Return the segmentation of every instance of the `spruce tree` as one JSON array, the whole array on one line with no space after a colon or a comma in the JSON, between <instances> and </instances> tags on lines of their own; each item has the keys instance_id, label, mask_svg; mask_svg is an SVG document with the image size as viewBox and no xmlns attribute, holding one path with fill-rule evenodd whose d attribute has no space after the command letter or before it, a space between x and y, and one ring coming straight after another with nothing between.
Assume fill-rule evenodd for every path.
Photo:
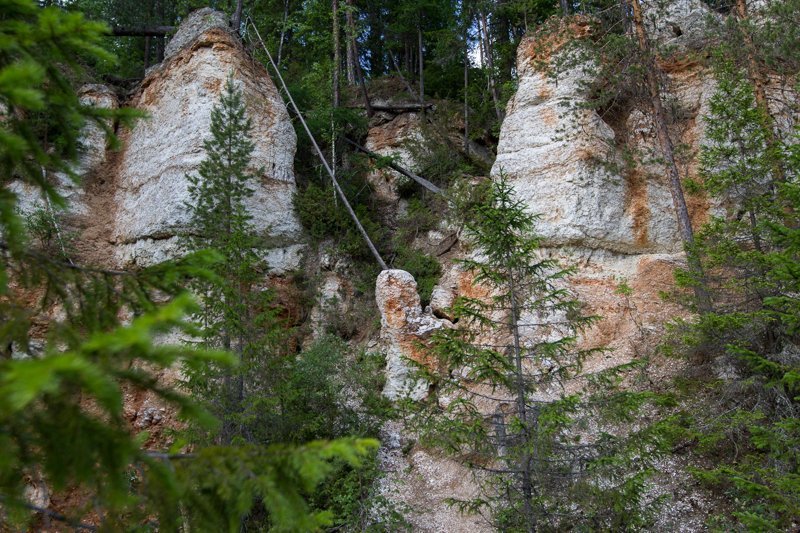
<instances>
[{"instance_id":1,"label":"spruce tree","mask_svg":"<svg viewBox=\"0 0 800 533\"><path fill-rule=\"evenodd\" d=\"M722 511L710 519L720 529L772 531L791 529L800 511L800 485L798 481L798 452L800 445L800 330L798 326L800 271L798 203L800 164L798 144L780 144L760 102L748 70L735 64L735 51L722 47L715 56L716 93L711 97L706 139L700 156L703 183L695 185L725 208L698 232L697 254L707 272L713 311L677 329L682 335L679 351L703 354L694 361L707 366L693 384L704 395L684 399L686 409L676 434L681 446L689 446L695 460L697 477L713 489L721 490L737 504L729 511ZM680 274L678 280L691 285L693 277Z\"/></svg>"},{"instance_id":2,"label":"spruce tree","mask_svg":"<svg viewBox=\"0 0 800 533\"><path fill-rule=\"evenodd\" d=\"M263 251L263 237L256 232L244 202L253 195L252 184L259 179L258 173L250 168L254 145L251 139L251 119L247 117L241 91L231 75L227 80L220 100L211 113L210 137L204 143L206 157L200 164L197 176L188 176L191 201L187 205L191 213L187 242L191 250L212 249L222 254L222 260L215 269L218 279L215 283L202 283L196 287L203 308L201 316L204 344L233 351L240 363L235 371L219 369L211 372L192 375L191 386L205 398L211 399L212 410L224 420L218 439L225 443L251 432L246 429L248 388L258 381L260 390L269 391L269 384L278 380L284 366L280 360L279 345L285 336L278 322L271 291L264 286L268 265L258 254Z\"/></svg>"},{"instance_id":3,"label":"spruce tree","mask_svg":"<svg viewBox=\"0 0 800 533\"><path fill-rule=\"evenodd\" d=\"M246 444L245 449L260 451L297 446L314 449L308 442L345 437L375 435L375 408L365 408L371 393L346 370L347 351L342 343L329 338L320 339L301 354L291 351L293 331L277 317L281 311L266 284L268 265L261 257L264 251L264 235L259 235L244 204L253 194L252 186L261 172L252 170L251 120L247 116L241 92L229 76L219 102L212 110L209 140L204 143L206 157L200 165L197 176L189 176L191 201L188 205L191 215L186 243L192 250L211 249L220 253L222 259L214 269L216 280L194 285L202 304L201 320L202 340L206 347L224 348L235 353L239 364L233 369L218 366L189 369L189 388L222 422L214 432L192 431L192 435L199 443ZM342 501L352 497L360 501L369 496L356 491L352 485L363 476L376 476L367 466L363 472L351 461L337 461L327 470L329 482L348 493L347 498L332 497L323 491L313 497L311 509L339 524L354 520L355 516ZM267 517L256 509L247 515L239 525L245 528L260 528L274 523L273 508ZM359 379L375 378L375 372L360 368Z\"/></svg>"},{"instance_id":4,"label":"spruce tree","mask_svg":"<svg viewBox=\"0 0 800 533\"><path fill-rule=\"evenodd\" d=\"M589 420L602 412L612 417L629 417L644 401L654 399L654 395L613 391L622 373L639 364L634 363L581 378L582 362L599 349L583 349L578 346L578 333L596 319L581 313L581 304L563 286L571 272L543 254L533 230L535 219L515 197L512 188L502 175L489 188L485 200L470 212L466 222L468 240L475 248L472 259L462 261L463 267L474 275L474 283L489 293L485 298L460 297L453 308L458 327L435 332L431 347L437 363L431 368L420 367L433 392L422 405L412 405L413 418L426 443L442 447L468 463L483 491L478 499L453 503L463 510L489 514L500 530L521 531L558 530L567 526L612 529L640 526L647 522L644 493L648 463L659 450L659 427L635 435L615 434L596 417L590 431Z\"/></svg>"}]
</instances>

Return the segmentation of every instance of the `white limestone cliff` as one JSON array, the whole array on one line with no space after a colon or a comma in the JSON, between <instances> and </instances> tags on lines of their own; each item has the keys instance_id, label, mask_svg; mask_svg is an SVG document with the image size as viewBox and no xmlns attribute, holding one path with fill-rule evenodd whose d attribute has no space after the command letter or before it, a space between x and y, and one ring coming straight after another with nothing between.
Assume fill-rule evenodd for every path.
<instances>
[{"instance_id":1,"label":"white limestone cliff","mask_svg":"<svg viewBox=\"0 0 800 533\"><path fill-rule=\"evenodd\" d=\"M147 119L141 120L124 136L124 147L116 165L115 212L112 238L117 245L116 256L121 265L148 265L172 257L179 252L177 234L185 229L188 218L188 174L195 173L204 156L203 141L209 137L211 110L219 100L227 78L231 76L243 93L248 115L252 122L252 138L255 148L252 158L252 170L259 170L260 180L252 187L255 191L247 206L257 230L272 235L280 244L270 256L272 267L281 270L295 268L299 262L301 228L292 208L292 196L295 191L293 160L296 147L296 136L285 107L266 70L251 58L220 18L221 14L208 9L193 12L182 25L168 47L165 62L149 71L129 105L147 113Z\"/></svg>"}]
</instances>

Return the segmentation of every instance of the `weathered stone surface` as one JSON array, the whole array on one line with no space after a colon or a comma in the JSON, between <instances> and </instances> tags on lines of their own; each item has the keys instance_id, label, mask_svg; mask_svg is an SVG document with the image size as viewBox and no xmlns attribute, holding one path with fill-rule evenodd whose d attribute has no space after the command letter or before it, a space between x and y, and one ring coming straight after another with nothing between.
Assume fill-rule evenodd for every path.
<instances>
[{"instance_id":1,"label":"weathered stone surface","mask_svg":"<svg viewBox=\"0 0 800 533\"><path fill-rule=\"evenodd\" d=\"M402 504L409 511L404 515L414 531L430 533L459 532L480 533L494 531L485 519L479 516L462 515L456 508L445 503L448 498L468 500L480 495L468 469L454 460L437 455L432 451L416 446L404 453L410 443L403 434L403 429L399 422L387 422L381 430L381 447L378 454L381 469L388 474L379 481L378 489L382 495L396 504Z\"/></svg>"},{"instance_id":2,"label":"weathered stone surface","mask_svg":"<svg viewBox=\"0 0 800 533\"><path fill-rule=\"evenodd\" d=\"M324 335L329 328L338 329L347 329L347 322L352 320L351 313L353 312L354 298L352 285L347 276L335 271L322 272L320 285L315 299L316 303L309 315L309 321L311 325L311 340L317 339ZM341 332L351 334L350 330Z\"/></svg>"},{"instance_id":3,"label":"weathered stone surface","mask_svg":"<svg viewBox=\"0 0 800 533\"><path fill-rule=\"evenodd\" d=\"M79 178L83 178L98 170L106 160L106 146L107 140L105 130L95 123L89 122L84 127L79 138L80 154L77 162L72 169ZM59 173L50 177L60 195L68 201L66 213L52 212L57 216L62 214L69 217L85 215L87 210L84 184L70 179L67 175ZM79 88L78 93L81 104L106 109L116 109L119 105L116 95L106 85L90 84ZM28 214L38 209L51 209L41 194L38 188L15 180L9 187L19 198L18 205L21 212Z\"/></svg>"},{"instance_id":4,"label":"weathered stone surface","mask_svg":"<svg viewBox=\"0 0 800 533\"><path fill-rule=\"evenodd\" d=\"M406 358L425 365L430 362L424 344L434 330L444 327L451 327L449 321L439 319L422 310L416 282L411 274L402 270L384 270L378 277L376 284L376 300L381 316L381 340L387 360L387 380L384 390L384 395L393 400L408 396L417 401L426 395L428 384L414 379L412 375L412 368Z\"/></svg>"},{"instance_id":5,"label":"weathered stone surface","mask_svg":"<svg viewBox=\"0 0 800 533\"><path fill-rule=\"evenodd\" d=\"M632 140L630 147L654 146L649 119L634 110L626 122L627 129L614 129L593 110L572 111L565 108L561 102L581 101L587 75L579 68L559 73L556 80L536 67L536 43L527 37L518 49L519 88L509 104L501 131L497 158L492 173L507 175L530 211L542 215L536 227L546 246L576 246L630 254L647 253L668 253L680 251L681 245L664 170L648 165L644 170L652 170L650 177L642 174L643 168L627 166L614 145ZM695 118L709 96L709 85L702 79L686 79L682 89L688 115L684 123L700 128ZM696 217L703 218L709 206L693 205ZM695 144L698 136L694 131Z\"/></svg>"},{"instance_id":6,"label":"weathered stone surface","mask_svg":"<svg viewBox=\"0 0 800 533\"><path fill-rule=\"evenodd\" d=\"M699 49L707 45L707 26L710 18L720 18L719 14L710 9L707 4L699 0L680 0L674 1L648 0L641 3L646 28L650 38L667 47L675 47L683 51L694 49Z\"/></svg>"},{"instance_id":7,"label":"weathered stone surface","mask_svg":"<svg viewBox=\"0 0 800 533\"><path fill-rule=\"evenodd\" d=\"M84 176L100 167L107 159L107 134L98 124L90 123L85 126L81 139L82 152L79 162L79 166L75 169L77 174ZM117 109L119 105L119 100L116 94L109 87L99 84L91 84L82 86L78 93L82 104L104 109Z\"/></svg>"},{"instance_id":8,"label":"weathered stone surface","mask_svg":"<svg viewBox=\"0 0 800 533\"><path fill-rule=\"evenodd\" d=\"M205 32L215 28L219 28L227 31L231 27L228 18L223 12L217 11L211 8L203 8L192 12L187 17L180 25L177 31L167 44L164 55L165 59L169 59L185 47L191 44Z\"/></svg>"},{"instance_id":9,"label":"weathered stone surface","mask_svg":"<svg viewBox=\"0 0 800 533\"><path fill-rule=\"evenodd\" d=\"M223 27L219 16L202 10L189 17L173 40L174 46L168 50L168 59L145 78L131 105L148 113L149 118L138 122L134 129L125 135L125 146L116 169L117 179L115 198L114 239L118 246L118 263L144 265L179 254L177 235L185 228L188 220L188 174L195 173L204 156L203 142L209 135L211 109L218 101L228 75L241 88L252 124L252 138L255 144L252 162L252 169L261 169L259 182L252 185L255 194L246 203L257 231L271 234L284 244L296 244L302 231L292 208L292 196L295 190L293 167L296 137L284 105L267 72L250 58L236 38ZM273 254L272 267L287 270L293 265L283 263L282 257L294 263L296 254Z\"/></svg>"},{"instance_id":10,"label":"weathered stone surface","mask_svg":"<svg viewBox=\"0 0 800 533\"><path fill-rule=\"evenodd\" d=\"M399 165L412 169L414 162L413 157L407 146L409 142L422 142L420 131L420 116L416 113L402 113L388 121L370 128L365 144L366 148L382 156L394 157ZM390 204L395 204L399 201L398 184L408 179L392 169L386 168L376 169L368 174L367 179L373 187L378 198Z\"/></svg>"}]
</instances>

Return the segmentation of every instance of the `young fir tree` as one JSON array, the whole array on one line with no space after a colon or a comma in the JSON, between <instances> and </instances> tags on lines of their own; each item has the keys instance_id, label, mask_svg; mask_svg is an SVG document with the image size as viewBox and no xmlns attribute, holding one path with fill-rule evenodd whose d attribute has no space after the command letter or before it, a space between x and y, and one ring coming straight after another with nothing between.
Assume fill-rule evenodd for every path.
<instances>
[{"instance_id":1,"label":"young fir tree","mask_svg":"<svg viewBox=\"0 0 800 533\"><path fill-rule=\"evenodd\" d=\"M723 48L716 55L717 91L711 99L705 141L701 155L702 190L727 208L724 214L713 217L698 234L697 253L710 275L708 282L714 310L680 329L689 348L702 353L706 364L730 369L722 380L712 368L710 378L699 381L702 402L687 398L687 410L677 435L692 448L698 461L697 476L736 502L732 512L717 515L717 527L766 531L790 530L800 512L800 473L798 469L800 442L800 330L798 326L800 271L798 201L800 196L798 145L777 145L778 135L767 130L775 123L765 117L746 69L736 66L729 50ZM705 457L714 457L713 467L706 466ZM691 284L691 276L678 278Z\"/></svg>"},{"instance_id":2,"label":"young fir tree","mask_svg":"<svg viewBox=\"0 0 800 533\"><path fill-rule=\"evenodd\" d=\"M196 287L202 306L201 320L205 345L234 351L240 364L235 368L191 375L190 384L195 393L209 400L213 411L224 420L217 438L222 442L230 442L236 437L254 441L248 430L248 389L257 378L252 374L257 371L266 381L258 384L265 391L280 377L282 365L279 347L285 332L280 326L270 290L263 286L268 266L258 253L263 250L263 237L256 232L244 202L254 194L251 187L260 177L250 167L254 145L251 139L251 121L247 116L241 92L231 75L227 80L219 102L213 109L211 115L210 138L204 142L206 157L200 165L197 176L188 175L191 200L187 205L191 214L187 242L190 250L211 249L221 253L222 259L214 270L219 279L213 283L202 283Z\"/></svg>"},{"instance_id":3,"label":"young fir tree","mask_svg":"<svg viewBox=\"0 0 800 533\"><path fill-rule=\"evenodd\" d=\"M583 360L599 349L580 349L577 334L595 319L581 314L581 304L563 288L564 280L572 272L540 254L538 238L532 234L535 217L527 213L503 176L489 187L486 199L467 216L466 230L476 258L463 261L463 266L474 275L474 284L488 292L485 298L460 297L453 309L459 327L436 331L431 346L438 365L421 371L432 386L432 394L421 406L415 406L417 427L426 440L458 456L471 467L483 493L473 501L452 502L465 511L488 513L496 526L505 531L561 530L565 527L618 530L647 524L648 511L644 496L649 462L660 449L660 428L652 427L632 435L614 431L613 422L628 418L646 400L656 399L653 395L612 391L623 372L637 366L638 362L580 378ZM600 423L600 413L609 415L607 427Z\"/></svg>"},{"instance_id":4,"label":"young fir tree","mask_svg":"<svg viewBox=\"0 0 800 533\"><path fill-rule=\"evenodd\" d=\"M278 318L279 311L269 290L264 286L268 266L260 256L264 249L264 239L253 226L244 202L253 194L252 186L259 174L250 170L252 152L251 127L242 98L242 92L229 77L219 102L212 111L210 137L204 144L206 155L196 176L190 176L190 233L186 243L193 249L209 248L220 253L223 259L214 268L217 280L195 285L201 299L203 340L207 346L224 348L236 354L239 364L235 369L206 367L189 373L189 387L222 422L216 432L198 434L200 442L245 443L256 446L307 445L312 441L358 436L368 437L377 436L377 414L385 408L377 404L369 391L378 369L363 365L357 378L347 367L349 354L343 343L324 337L301 354L291 351L291 331ZM329 482L342 492L335 495L323 490L314 495L310 508L340 526L362 520L356 508L373 495L359 486L377 476L376 467L354 468L353 461L335 461L327 471ZM265 513L256 507L240 523L243 528L258 528L275 524L274 508Z\"/></svg>"}]
</instances>

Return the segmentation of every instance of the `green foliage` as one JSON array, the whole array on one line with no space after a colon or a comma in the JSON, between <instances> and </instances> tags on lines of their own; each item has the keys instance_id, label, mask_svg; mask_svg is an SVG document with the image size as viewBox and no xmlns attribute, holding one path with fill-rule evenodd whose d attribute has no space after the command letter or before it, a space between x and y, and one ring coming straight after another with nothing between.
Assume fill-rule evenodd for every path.
<instances>
[{"instance_id":1,"label":"green foliage","mask_svg":"<svg viewBox=\"0 0 800 533\"><path fill-rule=\"evenodd\" d=\"M438 282L441 275L441 265L434 257L419 251L406 247L402 247L399 252L393 263L393 267L407 271L412 275L417 283L417 288L421 301L423 307L430 303L431 294L434 287Z\"/></svg>"},{"instance_id":2,"label":"green foliage","mask_svg":"<svg viewBox=\"0 0 800 533\"><path fill-rule=\"evenodd\" d=\"M263 286L267 266L260 256L264 249L264 238L256 233L244 202L254 194L249 185L259 178L249 167L254 144L250 138L251 120L247 117L241 91L229 76L219 103L213 108L211 116L211 137L204 142L206 157L200 164L197 176L188 176L191 201L186 205L191 215L185 243L190 250L209 248L221 253L222 259L215 269L216 279L210 283L198 283L195 288L202 302L202 313L198 315L204 344L235 351L240 363L234 371L221 368L209 368L190 374L190 387L198 397L209 399L210 409L224 421L214 442L229 443L241 438L248 442L260 442L246 436L252 424L251 406L259 400L253 398L251 389L266 370L274 371L275 375L262 385L266 385L280 379L280 359L288 336L281 328L277 318L279 311L272 302L272 293Z\"/></svg>"},{"instance_id":3,"label":"green foliage","mask_svg":"<svg viewBox=\"0 0 800 533\"><path fill-rule=\"evenodd\" d=\"M294 200L295 209L301 222L316 242L331 238L340 252L362 263L373 263L373 259L354 223L345 210L331 185L319 185L313 182L296 193ZM343 179L339 178L344 191L362 225L374 243L381 249L385 243L387 231L379 222L377 209L364 194L365 180L363 173L356 172Z\"/></svg>"},{"instance_id":4,"label":"green foliage","mask_svg":"<svg viewBox=\"0 0 800 533\"><path fill-rule=\"evenodd\" d=\"M367 506L371 491L354 487L356 483L372 483L377 476L372 459L364 471L356 459L370 449L374 441L361 441L360 448L342 445L335 440L321 448L308 442L356 435L375 436L382 414L373 398L380 391L373 388L377 366L366 364L357 370L351 368L347 346L335 338L323 338L300 354L292 353L290 333L278 320L279 312L263 282L267 266L259 257L264 243L252 226L243 202L253 194L249 186L257 177L248 170L254 143L250 140L250 123L239 92L230 77L220 102L212 111L211 138L205 143L206 155L197 177L190 177L192 201L188 205L192 215L187 241L192 248L209 247L219 251L224 259L216 270L217 282L198 285L205 311L200 316L205 344L233 349L240 363L233 371L220 366L188 370L188 388L223 421L219 429L193 431L199 442L238 443L235 458L245 451L245 461L232 461L216 451L210 458L214 472L221 469L236 481L251 468L274 468L269 454L284 449L293 457L302 457L309 463L296 471L281 471L282 489L270 490L276 478L273 474L246 483L245 490L215 488L219 518L227 517L228 529L237 528L243 516L249 528L260 528L267 524L286 524L288 530L313 530L324 525L356 523L364 519L360 506ZM348 492L335 495L327 491L316 495L308 508L302 495L309 495L324 476ZM318 460L314 454L318 449L326 452ZM297 458L293 458L287 463L294 469ZM341 211L330 211L330 216L339 216ZM301 199L313 198L313 191ZM286 446L301 445L297 450Z\"/></svg>"},{"instance_id":5,"label":"green foliage","mask_svg":"<svg viewBox=\"0 0 800 533\"><path fill-rule=\"evenodd\" d=\"M41 252L64 261L68 260L76 236L74 232L66 230L56 214L49 208L39 207L24 216L26 230L31 239L31 245Z\"/></svg>"},{"instance_id":6,"label":"green foliage","mask_svg":"<svg viewBox=\"0 0 800 533\"><path fill-rule=\"evenodd\" d=\"M617 391L622 378L640 364L609 369L582 384L583 394L566 394L565 389L579 377L584 358L600 350L577 348L577 334L595 319L581 314L581 306L563 287L563 280L572 272L538 253L538 240L532 233L536 217L527 213L503 175L487 189L484 201L475 205L466 219L466 234L478 258L461 261L482 289L490 292L485 298L459 298L452 311L460 327L435 331L431 348L436 364L419 368L421 377L431 382L433 395L420 404L410 404L412 419L427 444L438 446L470 465L482 492L476 500L450 502L465 512L489 512L499 529L513 531L577 529L634 529L649 525L655 503L647 498L647 480L654 458L665 450L661 427L629 432L619 430L614 422L629 421L642 406L663 400L656 394Z\"/></svg>"},{"instance_id":7,"label":"green foliage","mask_svg":"<svg viewBox=\"0 0 800 533\"><path fill-rule=\"evenodd\" d=\"M48 177L48 172L61 172L75 179L70 164L78 155L79 145L77 134L87 121L92 121L105 130L114 139L108 119L114 118L131 119L131 111L108 110L82 105L71 86L70 79L81 74L81 61L88 59L113 60L112 56L99 45L106 26L86 21L80 14L63 12L53 7L42 9L29 0L4 0L0 5L0 103L5 118L0 123L0 172L3 188L0 194L0 222L5 246L14 254L23 250L25 232L19 215L16 211L16 196L6 187L15 178L38 188L56 208L65 204Z\"/></svg>"},{"instance_id":8,"label":"green foliage","mask_svg":"<svg viewBox=\"0 0 800 533\"><path fill-rule=\"evenodd\" d=\"M434 112L428 115L428 120L424 122L419 129L420 137L413 137L407 140L404 144L416 166L413 170L441 187L445 188L465 175L478 175L490 170L463 156L463 146L457 145L450 137L449 133L452 129L453 122L458 119L458 112L453 105L442 103ZM414 183L408 183L407 188L401 188L400 193L409 196L411 192L419 191L419 187Z\"/></svg>"},{"instance_id":9,"label":"green foliage","mask_svg":"<svg viewBox=\"0 0 800 533\"><path fill-rule=\"evenodd\" d=\"M696 252L708 274L708 284L714 310L678 327L678 352L702 354L702 360L727 369L727 378L700 382L700 397L685 397L686 412L675 434L678 441L692 443L696 461L694 472L703 483L723 493L733 504L733 510L713 517L717 527L731 530L774 531L789 529L800 512L800 481L797 468L800 445L798 378L800 374L797 328L800 251L797 234L798 164L796 144L774 143L770 131L772 121L756 104L753 87L737 64L738 52L722 46L715 57L717 91L710 101L707 139L700 157L704 191L727 208L727 213L713 218L698 234ZM677 278L686 284L696 283L689 275Z\"/></svg>"},{"instance_id":10,"label":"green foliage","mask_svg":"<svg viewBox=\"0 0 800 533\"><path fill-rule=\"evenodd\" d=\"M342 439L331 441L315 441L300 446L272 445L267 447L247 445L234 448L218 447L205 448L191 462L178 462L179 476L191 480L197 490L187 493L183 507L191 512L187 525L200 531L241 531L243 518L258 510L253 503L258 501L269 520L252 526L278 531L318 531L335 523L336 516L330 510L317 510L310 508L305 499L315 490L322 480L332 475L344 465L355 469L362 465L363 457L371 457L377 447L377 442L370 439ZM176 512L175 517L168 525L176 529L181 525Z\"/></svg>"},{"instance_id":11,"label":"green foliage","mask_svg":"<svg viewBox=\"0 0 800 533\"><path fill-rule=\"evenodd\" d=\"M4 451L0 465L0 498L3 508L2 527L14 530L29 528L36 513L50 510L32 507L26 495L26 479L41 480L53 494L73 491L92 504L68 510L67 521L77 524L91 513L106 530L178 530L191 523L195 531L236 529L258 500L268 513L275 530L309 530L331 522L327 514L310 511L304 501L322 478L343 462L353 467L377 445L373 440L348 439L294 446L197 449L189 454L153 452L142 448L149 435L134 433L123 408L123 399L130 393L150 394L190 424L211 428L217 421L198 403L157 378L159 374L180 364L194 373L210 365L223 366L233 362L230 353L161 342L167 334L195 337L202 332L184 316L199 309L185 289L186 285L220 282L224 255L204 250L136 272L123 272L74 263L46 249L55 232L54 217L34 213L25 226L9 184L15 178L34 186L56 209L67 204L48 179L51 172L71 173L77 157L78 137L85 121L94 120L113 137L108 119L131 117L131 112L97 109L81 105L69 79L80 74L79 61L114 59L98 45L104 27L53 7L42 9L25 0L0 1L0 99L5 115L0 125L0 231L2 235L0 263L0 438Z\"/></svg>"},{"instance_id":12,"label":"green foliage","mask_svg":"<svg viewBox=\"0 0 800 533\"><path fill-rule=\"evenodd\" d=\"M202 0L71 0L53 2L63 5L63 9L82 12L88 19L100 21L112 26L130 29L177 25L192 10L208 6L209 2ZM112 62L107 60L92 61L92 66L95 73L101 76L113 76L124 79L143 77L145 64L152 65L159 62L165 48L167 37L147 37L142 36L112 37L103 38L103 47L112 52L120 60ZM227 6L218 5L219 10Z\"/></svg>"}]
</instances>

